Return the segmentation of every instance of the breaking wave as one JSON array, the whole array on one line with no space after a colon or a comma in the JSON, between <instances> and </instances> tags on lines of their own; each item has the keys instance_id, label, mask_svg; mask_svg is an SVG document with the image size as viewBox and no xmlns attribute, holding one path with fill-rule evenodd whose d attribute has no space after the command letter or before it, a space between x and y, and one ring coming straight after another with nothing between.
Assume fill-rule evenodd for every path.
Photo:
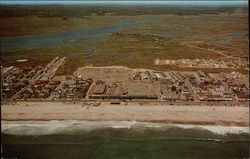
<instances>
[{"instance_id":1,"label":"breaking wave","mask_svg":"<svg viewBox=\"0 0 250 159\"><path fill-rule=\"evenodd\" d=\"M204 131L208 131L216 135L239 134L249 134L249 127L229 126L216 126L208 125L204 126L196 125L172 124L168 124L150 123L146 122L126 121L118 121L120 122L114 121L73 121L67 120L69 121L14 121L2 121L2 134L17 135L42 135L65 134L79 134L83 132L89 132L93 131L97 129L127 129L130 131L136 130L136 131L140 130L143 131L148 130L159 131L163 131L167 132L172 129L187 130Z\"/></svg>"}]
</instances>

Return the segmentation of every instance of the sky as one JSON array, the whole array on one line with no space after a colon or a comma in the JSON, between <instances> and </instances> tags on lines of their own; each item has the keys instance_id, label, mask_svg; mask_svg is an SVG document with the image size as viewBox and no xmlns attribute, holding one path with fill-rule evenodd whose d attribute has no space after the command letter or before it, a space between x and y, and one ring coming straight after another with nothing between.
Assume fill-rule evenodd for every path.
<instances>
[{"instance_id":1,"label":"sky","mask_svg":"<svg viewBox=\"0 0 250 159\"><path fill-rule=\"evenodd\" d=\"M126 4L124 5L133 4L142 4L157 5L161 4L170 5L184 5L191 6L189 5L196 6L247 6L249 1L245 0L205 0L207 1L194 0L190 1L186 0L179 0L175 1L167 0L163 0L159 1L155 0L128 0L101 0L42 0L44 1L38 0L24 0L26 1L20 0L0 0L0 4L35 4L39 5L46 4L101 4L121 4L119 5Z\"/></svg>"}]
</instances>

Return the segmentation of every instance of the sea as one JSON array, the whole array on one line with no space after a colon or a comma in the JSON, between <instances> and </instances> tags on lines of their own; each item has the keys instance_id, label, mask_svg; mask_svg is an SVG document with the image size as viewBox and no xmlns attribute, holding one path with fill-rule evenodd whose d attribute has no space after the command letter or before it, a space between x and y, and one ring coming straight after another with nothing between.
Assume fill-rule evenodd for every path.
<instances>
[{"instance_id":1,"label":"sea","mask_svg":"<svg viewBox=\"0 0 250 159\"><path fill-rule=\"evenodd\" d=\"M223 159L228 159L249 158L249 148L250 140L248 127L228 126L216 126L208 125L204 126L192 125L166 124L153 123L130 121L2 121L2 157L5 159L170 159Z\"/></svg>"}]
</instances>

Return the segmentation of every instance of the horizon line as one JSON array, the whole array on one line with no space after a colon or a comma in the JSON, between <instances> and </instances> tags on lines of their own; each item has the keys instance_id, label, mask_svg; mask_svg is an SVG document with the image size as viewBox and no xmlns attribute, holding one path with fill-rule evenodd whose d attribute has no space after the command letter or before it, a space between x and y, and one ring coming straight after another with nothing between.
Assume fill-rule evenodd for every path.
<instances>
[{"instance_id":1,"label":"horizon line","mask_svg":"<svg viewBox=\"0 0 250 159\"><path fill-rule=\"evenodd\" d=\"M159 4L177 5L196 6L205 6L209 5L213 6L220 5L218 6L239 5L241 6L248 5L248 0L194 0L190 1L186 0L173 0L175 1L169 0L161 0L157 1L147 0L86 0L69 0L71 1L63 0L15 0L0 0L0 5L27 5L31 4L35 5L52 4L124 4L128 5L133 4L152 4L150 5Z\"/></svg>"}]
</instances>

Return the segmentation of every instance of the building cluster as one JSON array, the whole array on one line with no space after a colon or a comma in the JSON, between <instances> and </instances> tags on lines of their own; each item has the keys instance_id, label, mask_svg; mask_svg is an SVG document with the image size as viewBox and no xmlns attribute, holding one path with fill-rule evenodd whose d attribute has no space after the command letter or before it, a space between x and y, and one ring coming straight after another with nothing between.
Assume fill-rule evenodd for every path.
<instances>
[{"instance_id":1,"label":"building cluster","mask_svg":"<svg viewBox=\"0 0 250 159\"><path fill-rule=\"evenodd\" d=\"M218 80L216 80L212 78L207 74L203 72L199 71L193 76L188 77L188 81L190 84L196 98L200 101L232 101L232 91L228 88L228 84L220 79Z\"/></svg>"},{"instance_id":2,"label":"building cluster","mask_svg":"<svg viewBox=\"0 0 250 159\"><path fill-rule=\"evenodd\" d=\"M66 60L66 57L61 58L57 57L55 58L44 68L43 72L40 76L39 79L43 80L47 80L52 79L55 75L56 71L63 65Z\"/></svg>"},{"instance_id":3,"label":"building cluster","mask_svg":"<svg viewBox=\"0 0 250 159\"><path fill-rule=\"evenodd\" d=\"M19 99L47 99L55 88L57 88L61 82L59 81L40 80L39 80L35 80L33 84L28 86L18 93L16 94L16 98Z\"/></svg>"},{"instance_id":4,"label":"building cluster","mask_svg":"<svg viewBox=\"0 0 250 159\"><path fill-rule=\"evenodd\" d=\"M38 66L32 69L21 69L13 66L1 68L2 77L1 82L1 99L4 100L10 99L25 100L68 100L73 101L85 99L102 100L153 100L158 101L207 102L217 102L221 101L228 102L245 102L249 100L249 87L246 80L242 80L242 76L239 72L225 73L209 73L200 71L194 72L178 72L174 71L170 72L148 70L142 69L134 69L125 80L120 81L114 80L113 81L92 79L86 76L74 76L59 80L54 80L54 76L57 70L61 67L67 58L55 58L46 66Z\"/></svg>"},{"instance_id":5,"label":"building cluster","mask_svg":"<svg viewBox=\"0 0 250 159\"><path fill-rule=\"evenodd\" d=\"M27 76L28 79L39 80L48 80L52 79L55 75L56 71L66 62L66 57L61 58L57 57L55 58L48 64L44 67L43 66L39 66L35 67L32 71L31 70Z\"/></svg>"},{"instance_id":6,"label":"building cluster","mask_svg":"<svg viewBox=\"0 0 250 159\"><path fill-rule=\"evenodd\" d=\"M56 56L49 64L45 66L37 66L34 68L26 68L22 69L17 67L12 66L8 67L1 67L1 100L4 100L12 98L19 99L44 99L48 97L55 88L61 82L59 81L51 81L51 80L54 76L57 70L63 65L66 60L66 57L61 58L57 57Z\"/></svg>"},{"instance_id":7,"label":"building cluster","mask_svg":"<svg viewBox=\"0 0 250 159\"><path fill-rule=\"evenodd\" d=\"M80 78L76 78L74 79L69 79L65 81L63 81L61 85L55 90L51 93L51 99L56 100L80 100L86 97L87 91L88 93L89 88L93 82L92 79L87 79L85 80Z\"/></svg>"},{"instance_id":8,"label":"building cluster","mask_svg":"<svg viewBox=\"0 0 250 159\"><path fill-rule=\"evenodd\" d=\"M31 69L22 69L11 66L9 67L1 68L1 99L3 100L8 99L15 95L18 92L25 87L29 85L29 81L25 78L28 73Z\"/></svg>"},{"instance_id":9,"label":"building cluster","mask_svg":"<svg viewBox=\"0 0 250 159\"><path fill-rule=\"evenodd\" d=\"M132 76L134 80L139 81L146 81L150 79L154 81L158 81L160 84L160 96L158 99L170 101L207 101L205 102L214 101L224 101L241 102L245 102L249 99L248 94L249 96L249 89L247 85L247 81L243 82L239 80L240 72L232 72L231 74L219 73L206 73L201 71L186 73L175 72L143 71L137 71ZM159 91L156 88L155 91Z\"/></svg>"},{"instance_id":10,"label":"building cluster","mask_svg":"<svg viewBox=\"0 0 250 159\"><path fill-rule=\"evenodd\" d=\"M156 59L155 61L155 65L162 65L171 66L175 66L183 68L222 68L241 69L247 69L248 65L247 61L240 58L224 58L222 59L215 60L211 59L186 59L168 60L164 60Z\"/></svg>"}]
</instances>

